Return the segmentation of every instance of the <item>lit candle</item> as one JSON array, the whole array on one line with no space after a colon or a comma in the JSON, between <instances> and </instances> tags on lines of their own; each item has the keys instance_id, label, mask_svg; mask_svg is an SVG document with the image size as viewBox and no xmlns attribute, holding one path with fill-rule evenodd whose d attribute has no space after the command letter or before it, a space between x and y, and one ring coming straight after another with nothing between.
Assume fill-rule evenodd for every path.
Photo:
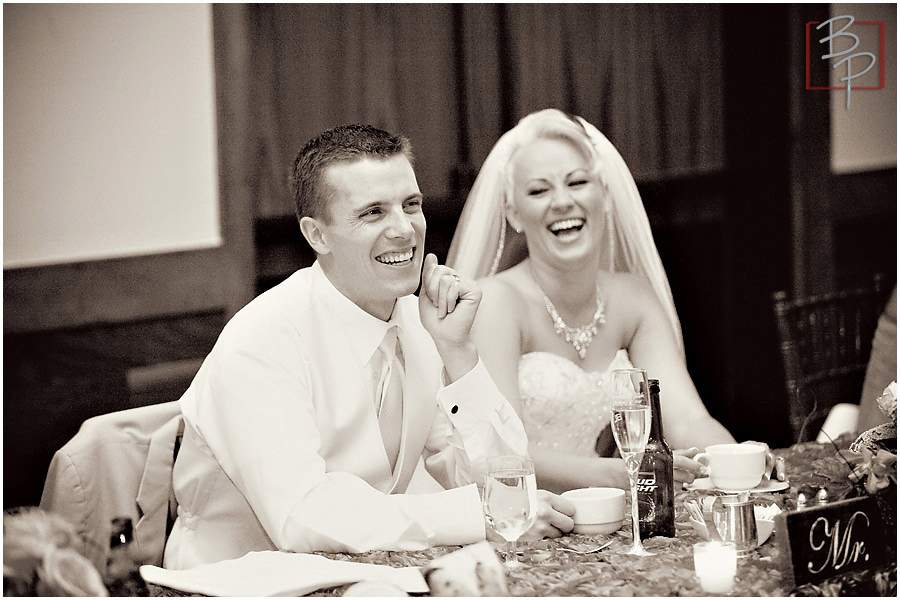
<instances>
[{"instance_id":1,"label":"lit candle","mask_svg":"<svg viewBox=\"0 0 900 600\"><path fill-rule=\"evenodd\" d=\"M737 552L734 543L706 542L701 542L693 545L694 566L696 574L704 591L708 593L722 593L731 591L736 573L737 559Z\"/></svg>"}]
</instances>

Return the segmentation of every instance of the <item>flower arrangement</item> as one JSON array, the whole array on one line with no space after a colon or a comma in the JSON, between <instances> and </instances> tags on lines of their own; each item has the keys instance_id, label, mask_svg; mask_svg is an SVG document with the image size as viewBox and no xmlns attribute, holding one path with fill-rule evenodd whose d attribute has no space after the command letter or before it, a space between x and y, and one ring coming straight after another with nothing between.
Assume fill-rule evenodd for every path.
<instances>
[{"instance_id":1,"label":"flower arrangement","mask_svg":"<svg viewBox=\"0 0 900 600\"><path fill-rule=\"evenodd\" d=\"M863 485L867 493L872 495L892 484L896 487L897 475L897 409L896 380L888 386L877 400L878 407L890 420L863 433L850 446L851 451L862 455L862 461L856 465L850 476L852 482Z\"/></svg>"},{"instance_id":2,"label":"flower arrangement","mask_svg":"<svg viewBox=\"0 0 900 600\"><path fill-rule=\"evenodd\" d=\"M33 507L5 513L3 520L3 564L4 596L108 596L108 592L99 574L93 564L76 550L77 535L73 527L64 519L58 515Z\"/></svg>"}]
</instances>

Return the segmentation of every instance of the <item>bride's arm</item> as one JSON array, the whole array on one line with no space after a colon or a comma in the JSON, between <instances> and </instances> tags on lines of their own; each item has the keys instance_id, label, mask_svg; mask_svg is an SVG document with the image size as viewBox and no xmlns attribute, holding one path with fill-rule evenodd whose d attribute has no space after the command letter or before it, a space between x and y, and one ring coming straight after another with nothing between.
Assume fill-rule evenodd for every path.
<instances>
[{"instance_id":1,"label":"bride's arm","mask_svg":"<svg viewBox=\"0 0 900 600\"><path fill-rule=\"evenodd\" d=\"M624 276L617 295L618 305L616 309L626 313L625 317L635 324L628 347L630 360L635 366L646 370L649 378L659 379L664 432L667 441L672 448L702 448L715 443L734 443L734 439L727 429L709 414L694 385L675 339L675 334L656 297L644 281L632 276Z\"/></svg>"},{"instance_id":2,"label":"bride's arm","mask_svg":"<svg viewBox=\"0 0 900 600\"><path fill-rule=\"evenodd\" d=\"M518 363L524 349L527 323L525 303L515 288L501 279L492 277L479 281L483 295L472 330L472 338L476 345L480 356L497 385L524 421L525 417L518 386ZM618 459L606 458L580 457L539 448L529 442L529 451L534 461L538 487L558 494L566 490L592 486L619 487L627 490L628 481L623 462Z\"/></svg>"},{"instance_id":3,"label":"bride's arm","mask_svg":"<svg viewBox=\"0 0 900 600\"><path fill-rule=\"evenodd\" d=\"M524 342L519 324L525 309L524 302L515 289L510 284L495 276L477 281L482 290L482 300L471 329L471 337L478 349L478 353L498 387L521 417L523 413L521 401L518 390L518 361Z\"/></svg>"},{"instance_id":4,"label":"bride's arm","mask_svg":"<svg viewBox=\"0 0 900 600\"><path fill-rule=\"evenodd\" d=\"M629 490L629 482L624 463L621 459L577 456L530 445L529 447L533 460L538 487L556 493L561 493L568 490L589 487L613 487Z\"/></svg>"}]
</instances>

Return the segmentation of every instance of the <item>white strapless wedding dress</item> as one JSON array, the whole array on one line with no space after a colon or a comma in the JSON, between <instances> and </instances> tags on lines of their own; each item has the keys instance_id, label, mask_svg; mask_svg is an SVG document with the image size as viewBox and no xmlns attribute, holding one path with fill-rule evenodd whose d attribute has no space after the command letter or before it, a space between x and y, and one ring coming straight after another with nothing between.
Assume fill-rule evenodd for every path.
<instances>
[{"instance_id":1,"label":"white strapless wedding dress","mask_svg":"<svg viewBox=\"0 0 900 600\"><path fill-rule=\"evenodd\" d=\"M620 349L604 372L589 372L564 357L549 352L532 352L521 356L518 371L519 392L524 406L524 424L530 441L538 446L580 456L596 456L595 446L598 436L610 423L610 401L604 384L609 373L614 369L633 368L626 349Z\"/></svg>"}]
</instances>

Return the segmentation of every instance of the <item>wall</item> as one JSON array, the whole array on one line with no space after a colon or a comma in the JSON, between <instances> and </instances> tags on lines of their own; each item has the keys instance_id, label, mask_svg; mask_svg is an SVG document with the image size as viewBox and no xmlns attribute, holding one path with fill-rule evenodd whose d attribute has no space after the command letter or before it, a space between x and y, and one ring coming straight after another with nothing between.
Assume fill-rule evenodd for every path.
<instances>
[{"instance_id":1,"label":"wall","mask_svg":"<svg viewBox=\"0 0 900 600\"><path fill-rule=\"evenodd\" d=\"M12 151L4 152L4 269L221 246L218 196L211 8L207 5L77 5L18 4L4 6L4 146Z\"/></svg>"},{"instance_id":2,"label":"wall","mask_svg":"<svg viewBox=\"0 0 900 600\"><path fill-rule=\"evenodd\" d=\"M860 43L850 54L869 51L876 55L877 61L868 72L853 80L853 87L884 87L880 89L851 91L849 109L847 105L847 95L843 92L830 93L831 135L831 167L834 174L843 174L877 170L896 167L897 131L897 72L896 65L897 51L896 24L897 6L893 4L840 4L831 4L830 16L854 15L856 20L874 24L853 24L849 31L857 35ZM831 78L833 87L843 85L839 79L847 76L847 65L832 68ZM852 40L840 38L834 42L834 53L851 49ZM867 60L858 57L850 62L853 72L862 71L868 64ZM878 22L885 23L884 40L880 39ZM845 57L838 56L829 61L832 65ZM842 20L835 23L836 30L848 21ZM884 42L883 50L879 43ZM879 77L883 72L884 80Z\"/></svg>"}]
</instances>

